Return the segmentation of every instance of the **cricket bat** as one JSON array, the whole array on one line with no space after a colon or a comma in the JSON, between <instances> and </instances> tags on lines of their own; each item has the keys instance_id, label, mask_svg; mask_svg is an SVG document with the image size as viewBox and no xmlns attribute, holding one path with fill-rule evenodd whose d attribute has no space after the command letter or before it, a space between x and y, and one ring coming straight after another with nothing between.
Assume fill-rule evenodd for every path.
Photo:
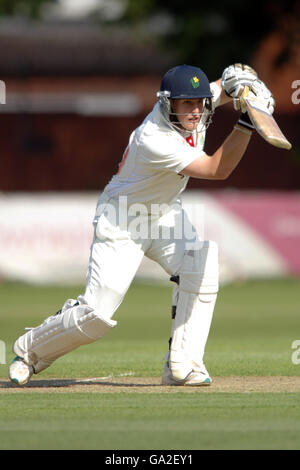
<instances>
[{"instance_id":1,"label":"cricket bat","mask_svg":"<svg viewBox=\"0 0 300 470\"><path fill-rule=\"evenodd\" d=\"M247 109L248 114L254 126L259 134L269 143L277 147L290 150L292 146L290 142L286 139L272 115L263 103L253 96L254 97L245 96L243 99Z\"/></svg>"}]
</instances>

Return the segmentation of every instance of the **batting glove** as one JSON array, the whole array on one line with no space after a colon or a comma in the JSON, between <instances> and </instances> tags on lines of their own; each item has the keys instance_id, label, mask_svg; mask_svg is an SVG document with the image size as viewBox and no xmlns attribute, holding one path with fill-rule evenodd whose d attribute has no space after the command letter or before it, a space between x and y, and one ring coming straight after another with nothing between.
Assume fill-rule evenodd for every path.
<instances>
[{"instance_id":1,"label":"batting glove","mask_svg":"<svg viewBox=\"0 0 300 470\"><path fill-rule=\"evenodd\" d=\"M247 85L239 98L233 98L234 109L243 113L247 111L245 103L245 98L249 98L254 100L260 108L269 114L273 114L275 106L275 101L273 96L266 86L262 81L257 79L252 85L250 90Z\"/></svg>"},{"instance_id":2,"label":"batting glove","mask_svg":"<svg viewBox=\"0 0 300 470\"><path fill-rule=\"evenodd\" d=\"M256 97L250 90L248 86L245 86L240 96L236 98L233 98L233 102L234 108L236 111L242 111L240 112L245 113L248 111L247 110L244 99L247 97L257 98Z\"/></svg>"},{"instance_id":3,"label":"batting glove","mask_svg":"<svg viewBox=\"0 0 300 470\"><path fill-rule=\"evenodd\" d=\"M249 66L244 64L236 63L228 67L223 71L221 79L221 85L227 96L234 98L240 97L247 85L250 89L253 82L257 79L257 75L256 71Z\"/></svg>"},{"instance_id":4,"label":"batting glove","mask_svg":"<svg viewBox=\"0 0 300 470\"><path fill-rule=\"evenodd\" d=\"M257 79L252 83L251 88L251 92L256 96L257 100L261 102L265 107L270 114L273 114L275 107L275 101L273 96L271 92L267 87L261 80Z\"/></svg>"}]
</instances>

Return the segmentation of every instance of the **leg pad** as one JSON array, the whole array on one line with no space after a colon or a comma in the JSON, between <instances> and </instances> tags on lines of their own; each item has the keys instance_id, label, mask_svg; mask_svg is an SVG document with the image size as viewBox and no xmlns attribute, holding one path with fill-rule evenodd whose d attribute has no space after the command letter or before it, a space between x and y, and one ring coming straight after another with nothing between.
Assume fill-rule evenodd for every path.
<instances>
[{"instance_id":1,"label":"leg pad","mask_svg":"<svg viewBox=\"0 0 300 470\"><path fill-rule=\"evenodd\" d=\"M49 366L56 359L80 346L91 343L101 338L106 335L108 331L115 326L118 322L108 319L102 318L97 312L87 305L80 305L64 309L62 309L62 313L52 316L45 320L43 324L28 331L17 340L13 347L14 353L23 358L26 362L34 367L35 373L37 373Z\"/></svg>"}]
</instances>

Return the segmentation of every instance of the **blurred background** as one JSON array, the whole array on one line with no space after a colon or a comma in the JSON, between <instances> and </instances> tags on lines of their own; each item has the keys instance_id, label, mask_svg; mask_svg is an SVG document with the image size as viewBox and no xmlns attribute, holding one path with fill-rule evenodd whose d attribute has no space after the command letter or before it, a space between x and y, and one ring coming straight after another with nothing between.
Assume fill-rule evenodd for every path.
<instances>
[{"instance_id":1,"label":"blurred background","mask_svg":"<svg viewBox=\"0 0 300 470\"><path fill-rule=\"evenodd\" d=\"M0 277L38 283L51 282L80 282L84 279L92 236L92 220L98 196L117 168L130 134L154 106L162 75L172 66L185 63L201 67L211 81L220 78L224 67L236 62L246 63L255 68L261 78L273 92L276 100L275 118L293 147L289 152L268 145L258 134L253 136L243 160L227 181L190 180L183 201L189 206L195 203L204 205L205 237L216 239L220 246L221 280L225 282L242 279L300 274L300 155L299 146L300 74L300 1L270 1L252 2L249 8L239 1L194 3L187 5L183 1L130 0L0 0L0 79L4 82L6 91L5 102L0 100L1 171L0 178ZM232 104L217 109L207 135L206 152L213 152L230 132L238 117ZM146 259L137 276L164 279L166 275Z\"/></svg>"}]
</instances>

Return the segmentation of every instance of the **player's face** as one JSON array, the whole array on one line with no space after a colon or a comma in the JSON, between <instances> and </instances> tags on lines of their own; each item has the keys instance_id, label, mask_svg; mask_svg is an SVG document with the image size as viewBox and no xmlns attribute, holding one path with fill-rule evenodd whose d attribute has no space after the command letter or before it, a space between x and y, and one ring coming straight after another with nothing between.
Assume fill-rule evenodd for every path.
<instances>
[{"instance_id":1,"label":"player's face","mask_svg":"<svg viewBox=\"0 0 300 470\"><path fill-rule=\"evenodd\" d=\"M173 110L176 115L179 122L182 127L187 130L190 131L197 129L203 110L203 99L177 99L172 101L172 106Z\"/></svg>"}]
</instances>

